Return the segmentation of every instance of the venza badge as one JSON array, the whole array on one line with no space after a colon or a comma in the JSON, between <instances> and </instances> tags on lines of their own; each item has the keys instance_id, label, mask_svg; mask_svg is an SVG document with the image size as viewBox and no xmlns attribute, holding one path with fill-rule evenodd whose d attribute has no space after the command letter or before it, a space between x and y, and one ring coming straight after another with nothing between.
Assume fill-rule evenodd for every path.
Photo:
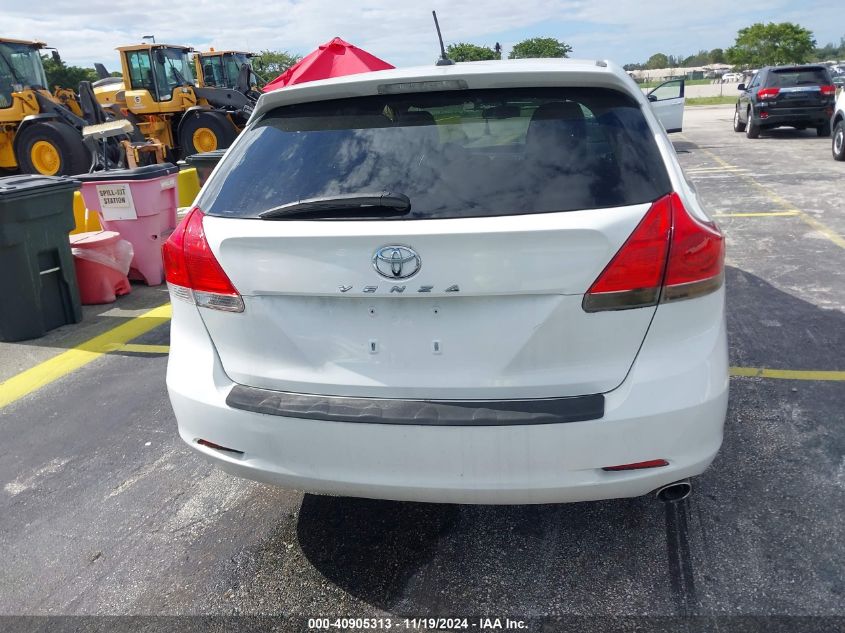
<instances>
[{"instance_id":1,"label":"venza badge","mask_svg":"<svg viewBox=\"0 0 845 633\"><path fill-rule=\"evenodd\" d=\"M412 248L402 245L386 245L376 250L372 257L372 263L374 268L379 275L393 282L399 282L415 275L421 269L421 258ZM447 287L435 289L434 285L423 285L410 287L405 284L396 283L384 285L367 285L362 287L357 291L366 294L374 294L378 293L403 295L407 289L409 293L460 293L460 288L458 284L452 284ZM353 284L343 284L338 286L340 293L348 293L354 290Z\"/></svg>"},{"instance_id":2,"label":"venza badge","mask_svg":"<svg viewBox=\"0 0 845 633\"><path fill-rule=\"evenodd\" d=\"M372 258L373 265L378 274L388 279L399 280L410 278L420 270L421 260L418 254L411 248L403 245L387 245L376 250Z\"/></svg>"}]
</instances>

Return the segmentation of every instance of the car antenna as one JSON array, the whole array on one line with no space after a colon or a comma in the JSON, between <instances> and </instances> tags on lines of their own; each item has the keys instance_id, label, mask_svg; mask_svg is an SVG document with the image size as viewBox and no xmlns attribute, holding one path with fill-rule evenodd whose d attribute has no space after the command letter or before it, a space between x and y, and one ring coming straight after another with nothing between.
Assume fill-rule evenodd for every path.
<instances>
[{"instance_id":1,"label":"car antenna","mask_svg":"<svg viewBox=\"0 0 845 633\"><path fill-rule=\"evenodd\" d=\"M441 51L441 55L435 64L438 66L444 66L453 65L456 63L448 57L445 48L436 13L433 9L432 13L439 41Z\"/></svg>"}]
</instances>

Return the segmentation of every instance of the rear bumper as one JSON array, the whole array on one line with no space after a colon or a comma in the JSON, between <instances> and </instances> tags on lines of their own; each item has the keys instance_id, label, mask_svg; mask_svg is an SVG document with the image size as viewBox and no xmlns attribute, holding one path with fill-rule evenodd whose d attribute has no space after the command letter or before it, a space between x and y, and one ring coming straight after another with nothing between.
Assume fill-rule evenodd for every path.
<instances>
[{"instance_id":1,"label":"rear bumper","mask_svg":"<svg viewBox=\"0 0 845 633\"><path fill-rule=\"evenodd\" d=\"M802 125L809 127L817 127L829 122L831 118L832 106L819 106L805 108L773 109L762 107L755 111L754 122L763 127L768 127ZM765 118L761 115L767 114Z\"/></svg>"},{"instance_id":2,"label":"rear bumper","mask_svg":"<svg viewBox=\"0 0 845 633\"><path fill-rule=\"evenodd\" d=\"M665 484L704 472L720 448L728 398L728 365L723 306L724 290L704 298L659 307L639 356L623 384L605 396L605 415L602 419L579 422L490 426L439 426L379 424L295 418L234 409L225 402L234 385L225 374L195 307L175 301L167 384L183 441L225 470L239 476L311 492L414 501L469 503L553 503L639 496ZM669 466L641 471L605 472L602 467L660 458L669 460ZM676 319L700 319L703 313L711 316L695 338L677 339ZM197 444L198 438L241 451L242 455L223 452Z\"/></svg>"},{"instance_id":3,"label":"rear bumper","mask_svg":"<svg viewBox=\"0 0 845 633\"><path fill-rule=\"evenodd\" d=\"M287 417L336 422L441 426L500 426L566 423L599 419L604 415L604 395L600 394L560 398L505 400L417 400L329 396L275 391L236 384L227 395L226 404L234 409Z\"/></svg>"}]
</instances>

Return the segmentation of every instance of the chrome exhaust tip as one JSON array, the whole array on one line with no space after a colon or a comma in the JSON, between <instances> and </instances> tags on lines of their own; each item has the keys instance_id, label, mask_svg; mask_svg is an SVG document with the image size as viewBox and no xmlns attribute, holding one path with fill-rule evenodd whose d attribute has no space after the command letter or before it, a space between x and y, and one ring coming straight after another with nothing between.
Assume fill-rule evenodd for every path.
<instances>
[{"instance_id":1,"label":"chrome exhaust tip","mask_svg":"<svg viewBox=\"0 0 845 633\"><path fill-rule=\"evenodd\" d=\"M678 503L689 497L692 491L692 486L689 479L684 479L666 485L659 488L654 492L657 499L665 503Z\"/></svg>"}]
</instances>

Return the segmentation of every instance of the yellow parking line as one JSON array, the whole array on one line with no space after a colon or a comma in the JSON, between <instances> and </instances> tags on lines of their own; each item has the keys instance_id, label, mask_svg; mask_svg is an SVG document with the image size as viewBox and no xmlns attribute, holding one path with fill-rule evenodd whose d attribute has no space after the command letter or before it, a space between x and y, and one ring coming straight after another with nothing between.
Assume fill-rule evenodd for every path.
<instances>
[{"instance_id":1,"label":"yellow parking line","mask_svg":"<svg viewBox=\"0 0 845 633\"><path fill-rule=\"evenodd\" d=\"M767 197L778 205L797 216L805 223L813 228L839 247L845 248L845 239L835 231L810 215L802 211L797 209L787 201L776 193L763 185L747 174L743 173L737 173L737 176L750 183L763 192ZM699 147L699 150L708 156L725 169L734 170L739 168L732 165L714 153L704 148Z\"/></svg>"},{"instance_id":2,"label":"yellow parking line","mask_svg":"<svg viewBox=\"0 0 845 633\"><path fill-rule=\"evenodd\" d=\"M138 337L160 325L168 322L171 316L171 307L169 303L153 309L137 317L29 369L5 381L0 384L0 409L5 406L91 362L102 355L121 348L129 341Z\"/></svg>"},{"instance_id":3,"label":"yellow parking line","mask_svg":"<svg viewBox=\"0 0 845 633\"><path fill-rule=\"evenodd\" d=\"M759 212L737 213L719 213L713 214L713 217L769 217L793 217L798 216L802 213L798 211L781 211L779 212Z\"/></svg>"},{"instance_id":4,"label":"yellow parking line","mask_svg":"<svg viewBox=\"0 0 845 633\"><path fill-rule=\"evenodd\" d=\"M732 376L741 377L755 377L792 380L833 381L845 381L845 371L825 371L803 370L791 370L745 367L731 367L730 372Z\"/></svg>"},{"instance_id":5,"label":"yellow parking line","mask_svg":"<svg viewBox=\"0 0 845 633\"><path fill-rule=\"evenodd\" d=\"M165 354L169 352L169 345L132 344L128 342L169 321L171 317L171 307L169 303L153 309L135 318L0 383L0 409L54 381L88 364L103 354L118 351L134 353L148 353ZM794 380L833 381L845 381L845 371L788 370L747 367L730 367L730 375L737 377L753 377Z\"/></svg>"},{"instance_id":6,"label":"yellow parking line","mask_svg":"<svg viewBox=\"0 0 845 633\"><path fill-rule=\"evenodd\" d=\"M160 354L169 354L170 345L138 344L132 344L130 343L122 345L114 351L121 352L137 353Z\"/></svg>"},{"instance_id":7,"label":"yellow parking line","mask_svg":"<svg viewBox=\"0 0 845 633\"><path fill-rule=\"evenodd\" d=\"M845 239L830 228L825 225L811 216L803 212L799 212L798 216L807 224L836 244L842 248L845 248Z\"/></svg>"},{"instance_id":8,"label":"yellow parking line","mask_svg":"<svg viewBox=\"0 0 845 633\"><path fill-rule=\"evenodd\" d=\"M685 170L688 174L699 174L721 173L725 172L732 173L744 173L749 171L748 169L720 166L718 167L692 168Z\"/></svg>"}]
</instances>

